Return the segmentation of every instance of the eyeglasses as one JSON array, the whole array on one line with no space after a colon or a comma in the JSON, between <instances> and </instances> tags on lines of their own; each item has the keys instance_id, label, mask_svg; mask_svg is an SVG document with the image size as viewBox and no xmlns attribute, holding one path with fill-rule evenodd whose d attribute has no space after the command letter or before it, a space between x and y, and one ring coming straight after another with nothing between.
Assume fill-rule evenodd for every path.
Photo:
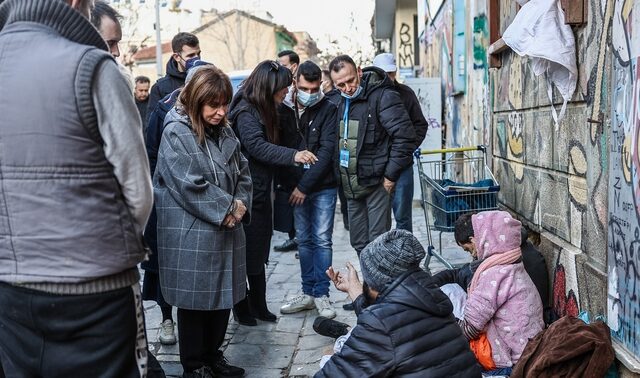
<instances>
[{"instance_id":1,"label":"eyeglasses","mask_svg":"<svg viewBox=\"0 0 640 378\"><path fill-rule=\"evenodd\" d=\"M277 72L279 70L280 66L280 64L275 61L271 60L273 61L270 61L270 63L271 69L272 69Z\"/></svg>"}]
</instances>

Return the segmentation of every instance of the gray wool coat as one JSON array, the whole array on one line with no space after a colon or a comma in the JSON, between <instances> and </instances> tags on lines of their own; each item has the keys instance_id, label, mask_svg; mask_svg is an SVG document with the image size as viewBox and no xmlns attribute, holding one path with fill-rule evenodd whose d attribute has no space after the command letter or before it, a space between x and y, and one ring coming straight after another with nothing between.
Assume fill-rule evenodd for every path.
<instances>
[{"instance_id":1,"label":"gray wool coat","mask_svg":"<svg viewBox=\"0 0 640 378\"><path fill-rule=\"evenodd\" d=\"M242 223L238 223L232 230L221 225L230 210L234 200L239 199L251 210L252 186L247 159L240 153L240 144L230 127L222 127L218 143L207 135L206 144L199 144L190 126L190 120L173 108L167 116L158 155L157 165L153 180L157 214L158 251L160 282L161 289L167 303L183 309L198 310L213 310L228 309L245 297L246 288L245 235Z\"/></svg>"}]
</instances>

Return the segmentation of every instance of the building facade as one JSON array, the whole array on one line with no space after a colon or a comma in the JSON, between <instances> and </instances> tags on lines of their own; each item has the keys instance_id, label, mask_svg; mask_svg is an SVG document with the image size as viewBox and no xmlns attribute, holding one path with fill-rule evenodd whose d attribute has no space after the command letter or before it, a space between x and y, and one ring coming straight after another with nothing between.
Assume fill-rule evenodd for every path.
<instances>
[{"instance_id":1,"label":"building facade","mask_svg":"<svg viewBox=\"0 0 640 378\"><path fill-rule=\"evenodd\" d=\"M442 123L446 147L486 144L491 152L490 164L501 186L499 202L539 236L540 249L546 257L553 289L553 311L558 316L586 311L593 318L604 317L610 327L621 372L625 375L640 373L640 264L640 67L640 2L631 0L558 0L565 23L569 24L574 37L578 78L575 91L558 125L552 118L552 106L559 110L562 104L560 93L554 88L550 101L546 76L535 76L531 57L520 56L509 49L497 54L490 54L489 46L498 40L526 4L527 0L449 0L387 1L377 0L374 37L378 29L389 28L388 38L378 46L388 46L398 57L400 66L404 55L403 24L398 19L411 19L406 14L415 15L420 50L412 62L415 76L440 77L443 106Z\"/></svg>"}]
</instances>

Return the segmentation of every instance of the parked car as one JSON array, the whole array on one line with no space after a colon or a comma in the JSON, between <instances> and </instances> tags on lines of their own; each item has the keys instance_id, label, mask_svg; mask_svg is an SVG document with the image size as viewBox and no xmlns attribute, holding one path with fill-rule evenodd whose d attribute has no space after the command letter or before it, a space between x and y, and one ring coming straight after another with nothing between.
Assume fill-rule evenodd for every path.
<instances>
[{"instance_id":1,"label":"parked car","mask_svg":"<svg viewBox=\"0 0 640 378\"><path fill-rule=\"evenodd\" d=\"M234 95L235 95L246 78L251 74L252 70L243 70L239 71L235 71L228 73L228 75L232 85Z\"/></svg>"}]
</instances>

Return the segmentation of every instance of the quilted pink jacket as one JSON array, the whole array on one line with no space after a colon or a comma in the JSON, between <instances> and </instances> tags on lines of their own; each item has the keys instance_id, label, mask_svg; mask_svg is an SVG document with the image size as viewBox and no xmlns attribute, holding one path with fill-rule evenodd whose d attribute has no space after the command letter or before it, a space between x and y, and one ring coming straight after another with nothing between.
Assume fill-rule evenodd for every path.
<instances>
[{"instance_id":1,"label":"quilted pink jacket","mask_svg":"<svg viewBox=\"0 0 640 378\"><path fill-rule=\"evenodd\" d=\"M465 321L476 329L485 331L492 348L493 359L497 367L511 367L518 361L529 339L535 337L544 327L542 301L536 288L521 262L512 264L493 266L482 272L477 271L478 277L477 286L468 297L465 308ZM511 217L509 213L501 211L492 211L476 214L472 218L476 248L480 259L518 249L521 241L521 223Z\"/></svg>"}]
</instances>

